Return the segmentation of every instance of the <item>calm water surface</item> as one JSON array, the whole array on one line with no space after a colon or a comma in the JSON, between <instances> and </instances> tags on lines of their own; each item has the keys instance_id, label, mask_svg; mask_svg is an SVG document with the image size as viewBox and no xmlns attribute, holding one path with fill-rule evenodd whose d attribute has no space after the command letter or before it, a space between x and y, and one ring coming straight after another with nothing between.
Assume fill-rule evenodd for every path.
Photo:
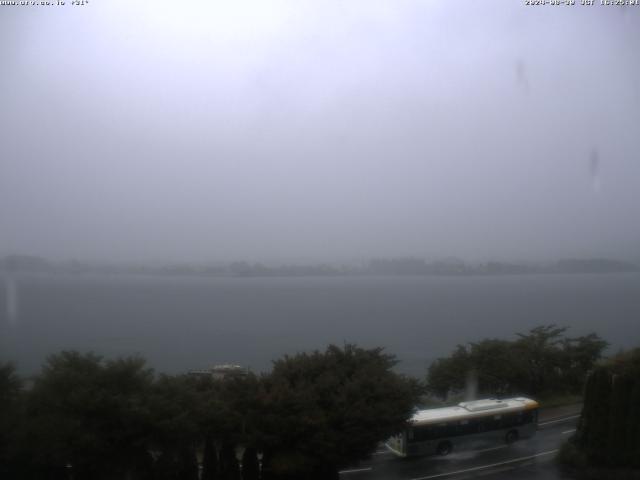
<instances>
[{"instance_id":1,"label":"calm water surface","mask_svg":"<svg viewBox=\"0 0 640 480\"><path fill-rule=\"evenodd\" d=\"M383 346L401 360L399 370L422 377L430 360L446 354L457 344L489 337L509 338L536 325L554 323L570 327L573 336L595 331L611 343L614 349L640 345L640 274L595 275L543 275L463 277L316 277L294 278L221 278L63 275L24 275L1 279L0 288L0 359L16 361L22 374L34 373L48 354L64 349L90 350L108 356L141 354L158 370L174 373L215 363L242 363L257 371L268 370L271 360L287 353L326 347L330 343L354 342L366 347Z\"/></svg>"}]
</instances>

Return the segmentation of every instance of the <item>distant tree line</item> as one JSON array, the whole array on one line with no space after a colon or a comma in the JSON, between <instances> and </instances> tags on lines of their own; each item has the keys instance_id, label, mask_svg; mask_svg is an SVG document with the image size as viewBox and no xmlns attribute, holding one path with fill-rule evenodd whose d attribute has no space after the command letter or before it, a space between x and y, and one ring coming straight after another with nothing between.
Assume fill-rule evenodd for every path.
<instances>
[{"instance_id":1,"label":"distant tree line","mask_svg":"<svg viewBox=\"0 0 640 480\"><path fill-rule=\"evenodd\" d=\"M578 394L582 393L586 376L600 358L608 343L594 333L573 338L565 336L566 328L553 325L535 327L525 334L517 334L516 340L489 339L458 346L450 356L438 359L429 366L427 377L427 388L432 395L444 399L451 395L461 395L472 382L479 394L503 396L517 394L525 394L536 396L551 394Z\"/></svg>"},{"instance_id":2,"label":"distant tree line","mask_svg":"<svg viewBox=\"0 0 640 480\"><path fill-rule=\"evenodd\" d=\"M547 264L527 264L493 261L471 264L455 257L429 262L422 258L408 257L373 259L367 263L359 265L312 264L268 266L258 262L237 261L213 264L203 263L179 263L156 265L130 263L112 264L98 264L71 260L59 262L52 262L40 257L23 255L11 255L0 259L0 271L9 272L81 274L86 273L156 275L258 277L281 276L285 277L312 276L377 275L411 275L415 276L442 275L456 276L482 275L534 274L640 272L640 266L634 263L608 259L566 259Z\"/></svg>"},{"instance_id":3,"label":"distant tree line","mask_svg":"<svg viewBox=\"0 0 640 480\"><path fill-rule=\"evenodd\" d=\"M329 346L324 352L303 353L278 359L269 374L217 379L184 375L155 375L140 358L105 359L92 354L64 352L51 356L27 389L11 364L0 365L0 479L146 480L283 479L337 479L339 468L369 455L381 441L404 427L420 394L419 383L391 371L396 359L379 349L363 349L353 345Z\"/></svg>"},{"instance_id":4,"label":"distant tree line","mask_svg":"<svg viewBox=\"0 0 640 480\"><path fill-rule=\"evenodd\" d=\"M487 275L581 273L636 272L640 270L639 266L633 263L609 259L565 259L547 264L517 263L494 261L473 264L467 263L460 259L453 257L438 261L428 262L421 258L405 257L403 258L375 259L370 261L365 273L385 275Z\"/></svg>"}]
</instances>

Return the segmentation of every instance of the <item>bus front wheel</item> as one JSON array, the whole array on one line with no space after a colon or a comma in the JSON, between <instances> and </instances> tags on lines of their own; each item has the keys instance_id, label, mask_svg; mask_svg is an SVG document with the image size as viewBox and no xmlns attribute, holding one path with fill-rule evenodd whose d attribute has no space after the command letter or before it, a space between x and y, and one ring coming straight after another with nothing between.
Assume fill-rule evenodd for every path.
<instances>
[{"instance_id":1,"label":"bus front wheel","mask_svg":"<svg viewBox=\"0 0 640 480\"><path fill-rule=\"evenodd\" d=\"M437 454L443 456L445 456L451 453L453 448L451 443L449 442L442 442L438 445L437 450Z\"/></svg>"},{"instance_id":2,"label":"bus front wheel","mask_svg":"<svg viewBox=\"0 0 640 480\"><path fill-rule=\"evenodd\" d=\"M510 430L505 436L505 440L507 444L511 444L518 440L518 432L515 430Z\"/></svg>"}]
</instances>

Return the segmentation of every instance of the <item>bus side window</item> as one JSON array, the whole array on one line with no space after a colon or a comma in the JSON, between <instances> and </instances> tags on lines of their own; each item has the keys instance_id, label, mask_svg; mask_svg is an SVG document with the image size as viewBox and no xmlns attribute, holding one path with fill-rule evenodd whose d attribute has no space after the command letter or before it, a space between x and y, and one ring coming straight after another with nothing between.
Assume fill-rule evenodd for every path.
<instances>
[{"instance_id":1,"label":"bus side window","mask_svg":"<svg viewBox=\"0 0 640 480\"><path fill-rule=\"evenodd\" d=\"M479 419L475 418L473 418L469 420L469 434L473 434L481 432Z\"/></svg>"},{"instance_id":2,"label":"bus side window","mask_svg":"<svg viewBox=\"0 0 640 480\"><path fill-rule=\"evenodd\" d=\"M411 432L411 437L408 437L411 441L418 442L424 441L430 439L432 432L432 427L427 425L425 426L414 427Z\"/></svg>"},{"instance_id":3,"label":"bus side window","mask_svg":"<svg viewBox=\"0 0 640 480\"><path fill-rule=\"evenodd\" d=\"M480 420L481 429L478 431L490 431L495 430L500 428L501 420L501 415L495 415L482 418Z\"/></svg>"},{"instance_id":4,"label":"bus side window","mask_svg":"<svg viewBox=\"0 0 640 480\"><path fill-rule=\"evenodd\" d=\"M502 417L501 415L495 415L491 417L489 417L485 420L486 424L485 426L487 431L488 430L495 430L500 428Z\"/></svg>"},{"instance_id":5,"label":"bus side window","mask_svg":"<svg viewBox=\"0 0 640 480\"><path fill-rule=\"evenodd\" d=\"M507 428L511 426L514 420L513 415L511 414L506 414L505 416L504 414L500 424L501 429L502 428Z\"/></svg>"},{"instance_id":6,"label":"bus side window","mask_svg":"<svg viewBox=\"0 0 640 480\"><path fill-rule=\"evenodd\" d=\"M459 422L458 433L458 434L462 435L466 435L470 434L475 433L473 430L474 426L471 422L470 420L462 420Z\"/></svg>"},{"instance_id":7,"label":"bus side window","mask_svg":"<svg viewBox=\"0 0 640 480\"><path fill-rule=\"evenodd\" d=\"M523 419L522 412L517 412L504 415L501 423L501 428L510 428L510 427L522 425Z\"/></svg>"},{"instance_id":8,"label":"bus side window","mask_svg":"<svg viewBox=\"0 0 640 480\"><path fill-rule=\"evenodd\" d=\"M435 439L440 438L451 436L452 432L452 430L450 426L446 423L442 423L432 426L433 430L433 437L431 437Z\"/></svg>"},{"instance_id":9,"label":"bus side window","mask_svg":"<svg viewBox=\"0 0 640 480\"><path fill-rule=\"evenodd\" d=\"M433 426L429 425L431 426L426 427L425 431L425 435L424 439L427 440L431 440L435 438L436 438L436 432Z\"/></svg>"}]
</instances>

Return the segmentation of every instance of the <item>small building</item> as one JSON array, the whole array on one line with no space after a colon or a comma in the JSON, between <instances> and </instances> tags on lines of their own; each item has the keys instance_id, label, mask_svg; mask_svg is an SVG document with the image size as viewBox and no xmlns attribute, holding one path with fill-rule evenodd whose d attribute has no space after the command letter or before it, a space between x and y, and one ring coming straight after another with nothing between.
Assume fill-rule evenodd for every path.
<instances>
[{"instance_id":1,"label":"small building","mask_svg":"<svg viewBox=\"0 0 640 480\"><path fill-rule=\"evenodd\" d=\"M240 365L232 364L219 364L205 369L197 370L192 370L188 372L189 375L201 377L209 377L218 380L229 378L236 378L248 376L249 369Z\"/></svg>"}]
</instances>

